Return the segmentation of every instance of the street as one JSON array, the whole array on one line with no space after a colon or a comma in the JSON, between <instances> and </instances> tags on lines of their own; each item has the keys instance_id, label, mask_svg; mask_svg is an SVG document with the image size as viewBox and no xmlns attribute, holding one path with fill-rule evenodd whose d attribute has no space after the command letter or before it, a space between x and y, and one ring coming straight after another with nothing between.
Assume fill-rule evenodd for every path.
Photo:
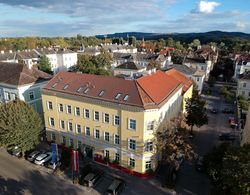
<instances>
[{"instance_id":1,"label":"street","mask_svg":"<svg viewBox=\"0 0 250 195\"><path fill-rule=\"evenodd\" d=\"M208 124L203 126L200 128L194 128L194 132L195 138L194 136L193 142L196 148L195 149L199 155L204 155L212 149L216 145L220 143L218 137L221 132L228 132L232 131L228 123L228 117L234 114L224 114L220 111L226 107L231 107L232 109L233 105L227 104L223 101L219 94L220 85L219 87L218 85L213 87L212 95L202 95L206 101L207 105L208 120ZM184 162L181 168L177 183L177 187L176 190L178 194L207 195L211 192L209 192L210 187L208 177L203 173L197 172L194 165L188 162ZM210 108L215 108L219 111L217 114L211 113Z\"/></svg>"}]
</instances>

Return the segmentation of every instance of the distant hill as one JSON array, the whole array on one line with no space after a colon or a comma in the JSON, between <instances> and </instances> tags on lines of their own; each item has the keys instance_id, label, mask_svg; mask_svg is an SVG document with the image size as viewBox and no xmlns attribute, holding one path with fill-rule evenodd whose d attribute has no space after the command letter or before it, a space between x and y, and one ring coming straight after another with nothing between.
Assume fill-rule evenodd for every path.
<instances>
[{"instance_id":1,"label":"distant hill","mask_svg":"<svg viewBox=\"0 0 250 195\"><path fill-rule=\"evenodd\" d=\"M138 39L140 40L144 37L145 40L157 40L161 38L166 39L170 37L174 39L174 40L178 40L182 42L190 42L194 39L199 39L202 43L213 42L218 42L222 41L226 42L230 39L239 39L250 40L250 34L239 32L233 32L213 31L209 31L211 32L197 33L153 33L133 32L128 32L118 33L103 35L96 35L97 38L104 38L105 36L108 38L122 38L126 39L129 36L134 36Z\"/></svg>"}]
</instances>

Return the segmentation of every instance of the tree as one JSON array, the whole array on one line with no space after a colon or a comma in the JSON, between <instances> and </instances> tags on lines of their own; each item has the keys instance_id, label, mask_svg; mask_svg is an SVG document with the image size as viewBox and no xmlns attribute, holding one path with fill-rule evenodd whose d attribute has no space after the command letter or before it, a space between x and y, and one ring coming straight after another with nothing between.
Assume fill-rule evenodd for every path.
<instances>
[{"instance_id":1,"label":"tree","mask_svg":"<svg viewBox=\"0 0 250 195\"><path fill-rule=\"evenodd\" d=\"M193 127L195 126L200 127L203 125L208 123L208 119L205 108L205 101L200 98L202 97L198 94L198 90L194 88L192 97L187 99L186 102L186 109L187 113L185 117L186 118L186 122L191 128L191 135L193 132Z\"/></svg>"},{"instance_id":2,"label":"tree","mask_svg":"<svg viewBox=\"0 0 250 195\"><path fill-rule=\"evenodd\" d=\"M147 68L149 70L154 68L159 69L161 68L161 66L160 62L155 60L151 60L148 65Z\"/></svg>"},{"instance_id":3,"label":"tree","mask_svg":"<svg viewBox=\"0 0 250 195\"><path fill-rule=\"evenodd\" d=\"M167 39L166 42L166 46L169 47L174 47L174 42L173 37L172 39L171 37Z\"/></svg>"},{"instance_id":4,"label":"tree","mask_svg":"<svg viewBox=\"0 0 250 195\"><path fill-rule=\"evenodd\" d=\"M11 148L15 146L21 149L22 153L29 150L39 143L39 135L42 129L42 122L40 117L38 113L34 111L34 109L28 104L18 99L17 100L2 104L0 107L0 145L7 148Z\"/></svg>"},{"instance_id":5,"label":"tree","mask_svg":"<svg viewBox=\"0 0 250 195\"><path fill-rule=\"evenodd\" d=\"M191 160L196 156L195 152L194 152L192 144L190 142L189 135L186 129L187 128L182 127L182 123L183 121L182 117L178 117L180 118L175 118L171 120L169 120L165 119L164 121L158 128L155 135L156 138L155 143L156 141L157 150L161 153L162 159L162 161L167 163L168 164L169 164L177 170L179 169L180 163L181 158L184 158L190 161Z\"/></svg>"},{"instance_id":6,"label":"tree","mask_svg":"<svg viewBox=\"0 0 250 195\"><path fill-rule=\"evenodd\" d=\"M128 38L128 44L131 45L136 46L136 37L132 36Z\"/></svg>"},{"instance_id":7,"label":"tree","mask_svg":"<svg viewBox=\"0 0 250 195\"><path fill-rule=\"evenodd\" d=\"M210 87L213 87L216 82L216 78L212 76L210 76L208 80L208 83Z\"/></svg>"},{"instance_id":8,"label":"tree","mask_svg":"<svg viewBox=\"0 0 250 195\"><path fill-rule=\"evenodd\" d=\"M217 194L249 194L250 192L250 144L244 145L242 147L238 147L227 144L222 144L214 148L205 157L205 163L206 171L215 188Z\"/></svg>"},{"instance_id":9,"label":"tree","mask_svg":"<svg viewBox=\"0 0 250 195\"><path fill-rule=\"evenodd\" d=\"M240 95L237 97L240 108L244 110L248 110L249 104L248 100L244 97L244 96Z\"/></svg>"},{"instance_id":10,"label":"tree","mask_svg":"<svg viewBox=\"0 0 250 195\"><path fill-rule=\"evenodd\" d=\"M40 60L39 64L38 65L39 70L43 71L47 73L52 74L51 65L49 61L48 57L47 57L44 55L43 55Z\"/></svg>"}]
</instances>

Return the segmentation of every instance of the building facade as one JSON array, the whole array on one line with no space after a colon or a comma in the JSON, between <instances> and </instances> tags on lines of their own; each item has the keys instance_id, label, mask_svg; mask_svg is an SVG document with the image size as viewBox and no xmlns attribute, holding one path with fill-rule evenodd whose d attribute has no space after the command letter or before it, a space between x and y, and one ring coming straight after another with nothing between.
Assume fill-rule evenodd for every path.
<instances>
[{"instance_id":1,"label":"building facade","mask_svg":"<svg viewBox=\"0 0 250 195\"><path fill-rule=\"evenodd\" d=\"M63 144L69 147L78 148L82 149L88 156L96 160L105 159L118 162L122 167L129 168L138 173L144 173L151 169L155 170L159 157L155 145L155 139L154 134L158 126L164 119L174 117L180 112L182 103L182 92L183 84L174 78L158 70L155 74L142 77L136 80L126 80L121 78L63 72L56 75L42 90L42 98L43 102L45 123L48 141L54 141L59 144Z\"/></svg>"},{"instance_id":2,"label":"building facade","mask_svg":"<svg viewBox=\"0 0 250 195\"><path fill-rule=\"evenodd\" d=\"M237 84L237 96L242 96L248 100L249 98L250 100L250 71L248 71L243 74L242 73L238 79Z\"/></svg>"}]
</instances>

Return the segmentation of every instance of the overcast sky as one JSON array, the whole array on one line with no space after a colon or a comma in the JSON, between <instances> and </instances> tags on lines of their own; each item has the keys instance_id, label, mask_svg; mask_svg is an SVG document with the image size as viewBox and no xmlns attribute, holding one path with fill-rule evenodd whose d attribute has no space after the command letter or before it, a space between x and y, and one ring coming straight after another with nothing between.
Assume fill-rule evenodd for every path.
<instances>
[{"instance_id":1,"label":"overcast sky","mask_svg":"<svg viewBox=\"0 0 250 195\"><path fill-rule=\"evenodd\" d=\"M88 35L105 34L119 32L128 32L132 31L143 32L168 33L177 32L203 32L215 30L230 31L238 31L250 33L250 0L223 0L207 1L185 0L0 0L0 8L1 18L0 16L1 37L10 36L74 36L77 34Z\"/></svg>"}]
</instances>

